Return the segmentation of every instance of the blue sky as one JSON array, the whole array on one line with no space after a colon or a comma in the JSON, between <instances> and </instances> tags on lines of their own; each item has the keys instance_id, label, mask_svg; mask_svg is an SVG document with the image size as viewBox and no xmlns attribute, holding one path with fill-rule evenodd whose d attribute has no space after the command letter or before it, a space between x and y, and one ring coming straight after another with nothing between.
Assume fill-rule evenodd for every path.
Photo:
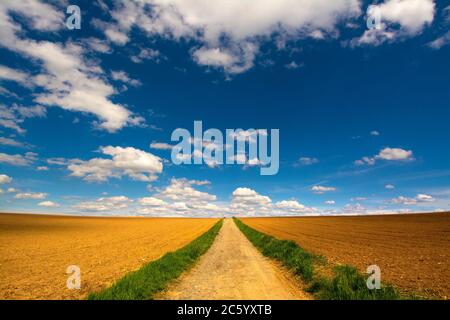
<instances>
[{"instance_id":1,"label":"blue sky","mask_svg":"<svg viewBox=\"0 0 450 320\"><path fill-rule=\"evenodd\" d=\"M27 2L6 1L0 4L0 209L6 212L72 213L93 215L206 216L229 214L254 215L293 215L366 214L449 210L450 200L449 102L450 2L429 0L391 0L372 2L352 0L320 1L228 1L219 0L209 5L201 1L71 1L81 8L81 30L70 30L65 26L67 2L31 0ZM204 128L280 129L280 170L275 176L261 176L258 166L224 165L212 167L205 165L172 165L169 148L171 132L179 127L193 131L194 120L202 120ZM376 10L367 8L374 3L381 17L378 29L367 29L366 19Z\"/></svg>"}]
</instances>

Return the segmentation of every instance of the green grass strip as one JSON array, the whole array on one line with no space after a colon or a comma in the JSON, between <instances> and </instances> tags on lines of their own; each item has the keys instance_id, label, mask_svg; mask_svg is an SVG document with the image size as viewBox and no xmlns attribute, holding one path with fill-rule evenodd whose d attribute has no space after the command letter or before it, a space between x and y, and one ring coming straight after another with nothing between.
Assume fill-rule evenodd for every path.
<instances>
[{"instance_id":1,"label":"green grass strip","mask_svg":"<svg viewBox=\"0 0 450 320\"><path fill-rule=\"evenodd\" d=\"M333 300L397 300L402 298L398 292L391 286L384 286L379 290L368 290L366 283L366 279L356 268L346 265L334 267L332 279L318 275L316 271L315 266L326 263L325 258L310 253L301 248L294 241L280 240L260 232L248 226L234 217L234 221L243 234L252 242L254 246L260 250L264 256L278 260L295 274L301 277L309 286L307 291L311 293L318 299Z\"/></svg>"},{"instance_id":2,"label":"green grass strip","mask_svg":"<svg viewBox=\"0 0 450 320\"><path fill-rule=\"evenodd\" d=\"M210 247L214 241L224 221L220 219L211 229L184 247L174 252L168 253L158 260L148 263L140 269L125 276L109 288L103 290L97 293L91 293L88 297L89 300L151 300L156 293L164 289L170 281L179 277L182 273L193 265L199 257L203 255Z\"/></svg>"}]
</instances>

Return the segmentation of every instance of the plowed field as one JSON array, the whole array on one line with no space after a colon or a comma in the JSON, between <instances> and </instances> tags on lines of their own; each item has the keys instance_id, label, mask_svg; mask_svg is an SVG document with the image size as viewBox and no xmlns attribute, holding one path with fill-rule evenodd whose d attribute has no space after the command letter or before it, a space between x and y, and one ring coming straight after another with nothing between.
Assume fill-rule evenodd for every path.
<instances>
[{"instance_id":1,"label":"plowed field","mask_svg":"<svg viewBox=\"0 0 450 320\"><path fill-rule=\"evenodd\" d=\"M369 265L377 265L382 269L382 280L393 284L403 291L418 294L429 297L436 297L450 299L450 213L428 214L392 215L348 217L311 217L289 218L243 218L243 222L260 231L278 238L293 240L308 251L323 255L331 262L335 264L352 264L364 273Z\"/></svg>"},{"instance_id":2,"label":"plowed field","mask_svg":"<svg viewBox=\"0 0 450 320\"><path fill-rule=\"evenodd\" d=\"M0 299L83 299L87 293L98 290L112 284L115 280L170 251L173 251L189 243L213 226L217 219L140 218L101 218L35 215L0 214ZM66 286L67 277L66 270L69 265L78 265L81 270L81 290L69 290Z\"/></svg>"}]
</instances>

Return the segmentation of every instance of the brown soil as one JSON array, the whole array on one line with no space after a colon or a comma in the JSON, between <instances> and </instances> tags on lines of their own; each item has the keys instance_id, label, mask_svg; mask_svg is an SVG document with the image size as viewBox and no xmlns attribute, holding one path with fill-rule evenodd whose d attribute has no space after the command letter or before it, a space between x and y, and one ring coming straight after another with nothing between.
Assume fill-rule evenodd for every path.
<instances>
[{"instance_id":1,"label":"brown soil","mask_svg":"<svg viewBox=\"0 0 450 320\"><path fill-rule=\"evenodd\" d=\"M166 253L180 248L205 232L218 220L214 219L141 218L103 218L10 214L0 214L0 299L82 299L90 292L99 290L109 285L129 272L137 269L147 262L154 260ZM66 270L69 265L78 265L81 270L81 290L68 290L66 286L67 275Z\"/></svg>"},{"instance_id":2,"label":"brown soil","mask_svg":"<svg viewBox=\"0 0 450 320\"><path fill-rule=\"evenodd\" d=\"M382 272L382 281L393 284L403 291L410 293L414 293L428 297L450 299L450 213L431 214L369 216L351 217L312 217L290 218L244 218L242 221L260 231L282 239L293 240L305 249L326 256L330 262L336 264L350 264L355 266L364 273L369 265L378 265Z\"/></svg>"},{"instance_id":3,"label":"brown soil","mask_svg":"<svg viewBox=\"0 0 450 320\"><path fill-rule=\"evenodd\" d=\"M225 219L224 224L215 241L207 253L202 256L197 264L190 270L186 272L163 293L159 295L156 299L189 300L256 300L302 300L311 298L298 287L298 281L291 276L288 272L272 261L262 256L239 230L231 219Z\"/></svg>"}]
</instances>

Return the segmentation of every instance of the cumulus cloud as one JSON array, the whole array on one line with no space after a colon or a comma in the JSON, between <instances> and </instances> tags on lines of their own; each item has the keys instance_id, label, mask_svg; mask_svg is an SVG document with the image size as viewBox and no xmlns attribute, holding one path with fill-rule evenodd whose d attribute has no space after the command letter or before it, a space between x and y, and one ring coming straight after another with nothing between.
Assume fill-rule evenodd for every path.
<instances>
[{"instance_id":1,"label":"cumulus cloud","mask_svg":"<svg viewBox=\"0 0 450 320\"><path fill-rule=\"evenodd\" d=\"M6 184L12 182L12 178L4 174L0 174L0 184Z\"/></svg>"},{"instance_id":2,"label":"cumulus cloud","mask_svg":"<svg viewBox=\"0 0 450 320\"><path fill-rule=\"evenodd\" d=\"M95 158L85 161L76 159L71 161L67 167L71 172L71 176L82 178L87 181L91 181L102 182L107 181L111 178L120 178L123 176L127 176L133 180L148 182L154 181L158 179L158 174L162 173L163 169L162 159L150 153L131 147L119 147L108 146L101 147L99 151L103 154L111 157L111 159L103 158Z\"/></svg>"},{"instance_id":3,"label":"cumulus cloud","mask_svg":"<svg viewBox=\"0 0 450 320\"><path fill-rule=\"evenodd\" d=\"M247 42L238 47L232 49L226 48L215 48L203 47L198 49L193 52L193 57L196 62L201 65L219 68L223 68L226 73L235 74L244 72L253 67L253 63L258 49L254 43Z\"/></svg>"},{"instance_id":4,"label":"cumulus cloud","mask_svg":"<svg viewBox=\"0 0 450 320\"><path fill-rule=\"evenodd\" d=\"M167 199L178 202L187 202L191 201L200 202L208 202L216 200L216 196L211 194L194 189L191 185L197 184L198 186L198 181L194 180L180 179L172 179L170 185L166 187L163 191L158 194L159 197Z\"/></svg>"},{"instance_id":5,"label":"cumulus cloud","mask_svg":"<svg viewBox=\"0 0 450 320\"><path fill-rule=\"evenodd\" d=\"M168 186L161 190L157 193L149 197L140 198L138 201L141 207L137 209L137 213L142 215L183 216L194 216L198 217L222 215L226 213L226 207L220 206L216 203L217 197L214 195L196 189L192 186L203 186L211 184L206 180L191 180L183 178L179 179L173 178Z\"/></svg>"},{"instance_id":6,"label":"cumulus cloud","mask_svg":"<svg viewBox=\"0 0 450 320\"><path fill-rule=\"evenodd\" d=\"M400 196L391 200L390 201L391 204L404 205L416 205L425 203L434 202L435 200L431 195L423 194L419 194L415 196L417 197L412 198L404 197L405 196Z\"/></svg>"},{"instance_id":7,"label":"cumulus cloud","mask_svg":"<svg viewBox=\"0 0 450 320\"><path fill-rule=\"evenodd\" d=\"M413 153L411 150L406 150L399 148L392 148L388 147L383 149L376 155L372 157L363 157L362 159L354 161L356 165L365 165L363 164L374 165L377 160L394 161L410 161L414 160Z\"/></svg>"},{"instance_id":8,"label":"cumulus cloud","mask_svg":"<svg viewBox=\"0 0 450 320\"><path fill-rule=\"evenodd\" d=\"M229 214L244 216L289 216L312 215L317 215L319 211L315 208L306 206L294 199L287 200L283 200L273 203L271 198L260 194L251 188L241 187L234 190L232 194L232 199L228 209Z\"/></svg>"},{"instance_id":9,"label":"cumulus cloud","mask_svg":"<svg viewBox=\"0 0 450 320\"><path fill-rule=\"evenodd\" d=\"M252 189L244 187L241 187L234 190L232 194L232 199L231 203L229 207L230 212L235 214L248 216L263 215L269 215L271 211L272 207L272 200L267 196L262 195Z\"/></svg>"},{"instance_id":10,"label":"cumulus cloud","mask_svg":"<svg viewBox=\"0 0 450 320\"><path fill-rule=\"evenodd\" d=\"M332 192L338 190L334 187L329 187L317 185L311 188L311 192L312 191L317 194L322 194L328 192Z\"/></svg>"},{"instance_id":11,"label":"cumulus cloud","mask_svg":"<svg viewBox=\"0 0 450 320\"><path fill-rule=\"evenodd\" d=\"M85 201L73 206L76 209L83 211L99 212L119 210L127 208L129 204L132 200L125 196L115 196L111 197L103 197L99 198L94 201Z\"/></svg>"},{"instance_id":12,"label":"cumulus cloud","mask_svg":"<svg viewBox=\"0 0 450 320\"><path fill-rule=\"evenodd\" d=\"M17 193L14 197L14 198L19 199L44 199L47 197L47 193L40 193L28 192L26 193Z\"/></svg>"},{"instance_id":13,"label":"cumulus cloud","mask_svg":"<svg viewBox=\"0 0 450 320\"><path fill-rule=\"evenodd\" d=\"M155 191L155 193L149 196L136 199L130 199L124 196L108 197L104 197L91 201L87 201L81 202L72 207L82 211L100 212L116 214L128 214L128 213L147 216L161 216L180 217L184 216L195 217L206 217L223 215L226 211L226 207L216 204L216 196L196 189L192 186L205 186L211 183L206 180L191 180L183 178L179 179L173 178L165 188L152 188L148 191ZM126 213L124 209L127 209Z\"/></svg>"},{"instance_id":14,"label":"cumulus cloud","mask_svg":"<svg viewBox=\"0 0 450 320\"><path fill-rule=\"evenodd\" d=\"M88 39L84 39L83 42L85 44L91 49L97 52L104 53L104 54L113 52L112 51L111 48L107 42L107 41L102 40L95 38L86 38Z\"/></svg>"},{"instance_id":15,"label":"cumulus cloud","mask_svg":"<svg viewBox=\"0 0 450 320\"><path fill-rule=\"evenodd\" d=\"M407 37L413 36L421 32L425 27L433 22L435 11L435 4L433 0L387 0L382 3L375 5L369 6L367 13L369 17L379 16L381 21L380 25L376 28L366 30L362 36L351 41L351 45L379 45L384 42L388 42Z\"/></svg>"},{"instance_id":16,"label":"cumulus cloud","mask_svg":"<svg viewBox=\"0 0 450 320\"><path fill-rule=\"evenodd\" d=\"M0 163L6 163L10 165L17 166L27 166L31 164L32 162L36 160L36 154L31 152L28 152L24 155L17 154L13 155L4 153L0 153Z\"/></svg>"},{"instance_id":17,"label":"cumulus cloud","mask_svg":"<svg viewBox=\"0 0 450 320\"><path fill-rule=\"evenodd\" d=\"M241 73L252 67L261 43L265 40L271 40L273 35L281 38L294 40L311 37L318 39L324 39L329 34L336 33L337 26L341 21L359 16L361 13L359 0L299 0L237 1L219 0L212 2L205 0L160 0L128 1L122 0L116 2L111 14L115 23L96 23L105 33L110 40L120 45L129 41L129 34L133 28L138 28L150 36L160 36L176 40L185 39L194 40L194 47L191 51L194 60L201 65L222 69L228 73Z\"/></svg>"},{"instance_id":18,"label":"cumulus cloud","mask_svg":"<svg viewBox=\"0 0 450 320\"><path fill-rule=\"evenodd\" d=\"M359 203L355 203L357 204L346 204L341 210L340 214L351 215L363 214L367 214L368 213L366 208L362 205Z\"/></svg>"},{"instance_id":19,"label":"cumulus cloud","mask_svg":"<svg viewBox=\"0 0 450 320\"><path fill-rule=\"evenodd\" d=\"M128 84L135 87L142 85L142 83L138 80L132 78L124 71L111 71L111 75L112 79L116 81L120 81L126 84Z\"/></svg>"},{"instance_id":20,"label":"cumulus cloud","mask_svg":"<svg viewBox=\"0 0 450 320\"><path fill-rule=\"evenodd\" d=\"M32 76L29 80L43 91L35 95L34 102L48 106L57 106L70 111L77 111L94 115L100 120L98 127L111 132L116 131L127 125L136 125L144 122L143 118L135 115L123 106L112 102L109 98L115 94L117 90L104 80L104 72L98 64L86 59L86 51L83 46L69 42L64 44L42 40L36 40L23 37L22 25L12 17L16 14L26 18L29 27L42 33L58 31L64 28L64 11L57 9L51 5L34 0L26 1L0 1L0 46L19 54L25 58L41 67L41 73ZM14 76L15 80L9 73L9 78L23 84L22 77Z\"/></svg>"},{"instance_id":21,"label":"cumulus cloud","mask_svg":"<svg viewBox=\"0 0 450 320\"><path fill-rule=\"evenodd\" d=\"M391 184L387 184L386 186L385 184L385 189L395 189L395 186Z\"/></svg>"},{"instance_id":22,"label":"cumulus cloud","mask_svg":"<svg viewBox=\"0 0 450 320\"><path fill-rule=\"evenodd\" d=\"M29 80L29 76L27 73L7 67L7 66L0 65L0 81L5 80L12 81L20 83L25 86L31 85L30 84Z\"/></svg>"},{"instance_id":23,"label":"cumulus cloud","mask_svg":"<svg viewBox=\"0 0 450 320\"><path fill-rule=\"evenodd\" d=\"M159 51L154 49L148 48L143 48L145 49L141 49L139 53L135 55L131 56L131 60L135 63L141 63L145 61L146 60L151 60L157 62L159 62L162 58L163 57Z\"/></svg>"},{"instance_id":24,"label":"cumulus cloud","mask_svg":"<svg viewBox=\"0 0 450 320\"><path fill-rule=\"evenodd\" d=\"M59 207L59 204L56 203L51 201L45 201L41 202L37 205L44 207Z\"/></svg>"},{"instance_id":25,"label":"cumulus cloud","mask_svg":"<svg viewBox=\"0 0 450 320\"><path fill-rule=\"evenodd\" d=\"M274 205L274 212L275 214L286 215L306 215L304 214L313 215L318 214L318 210L314 208L307 207L304 205L295 200L283 200L285 201L276 202Z\"/></svg>"},{"instance_id":26,"label":"cumulus cloud","mask_svg":"<svg viewBox=\"0 0 450 320\"><path fill-rule=\"evenodd\" d=\"M334 205L336 202L333 200L329 200L324 202L326 203L324 204L330 205Z\"/></svg>"},{"instance_id":27,"label":"cumulus cloud","mask_svg":"<svg viewBox=\"0 0 450 320\"><path fill-rule=\"evenodd\" d=\"M138 201L140 205L145 206L155 207L166 206L168 203L165 201L161 199L159 199L155 197L143 197L145 198L140 198Z\"/></svg>"}]
</instances>

